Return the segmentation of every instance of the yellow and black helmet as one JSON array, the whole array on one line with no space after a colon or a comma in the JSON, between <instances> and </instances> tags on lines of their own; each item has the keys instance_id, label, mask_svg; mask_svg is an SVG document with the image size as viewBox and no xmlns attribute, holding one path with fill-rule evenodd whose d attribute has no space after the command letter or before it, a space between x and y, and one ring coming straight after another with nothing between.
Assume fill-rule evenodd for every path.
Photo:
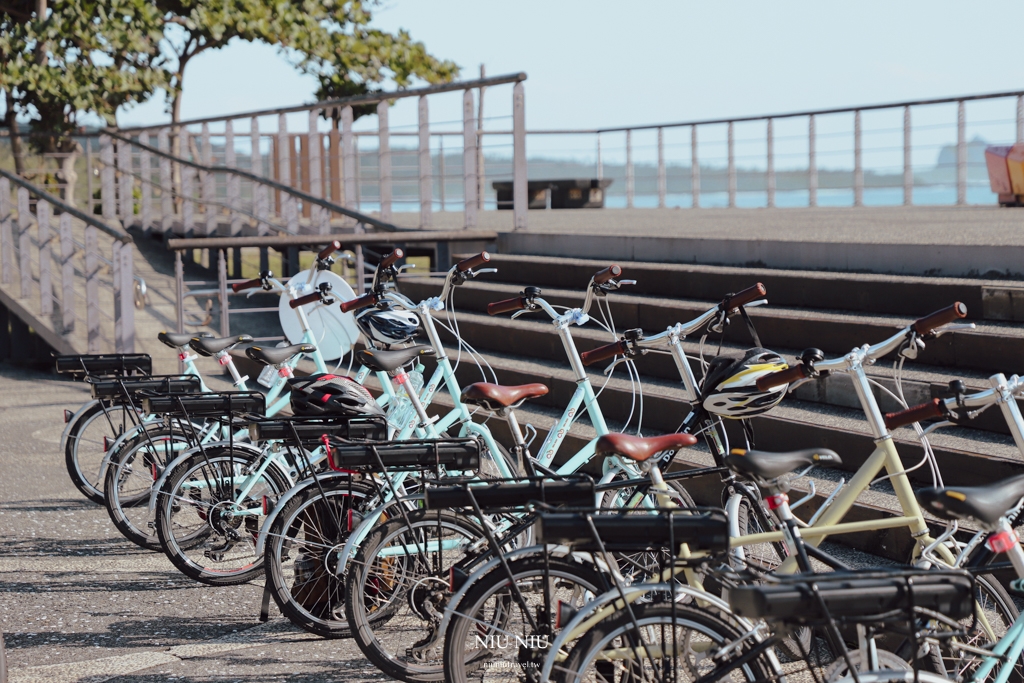
<instances>
[{"instance_id":1,"label":"yellow and black helmet","mask_svg":"<svg viewBox=\"0 0 1024 683\"><path fill-rule=\"evenodd\" d=\"M763 414L778 404L786 394L788 383L765 391L759 390L756 385L758 379L766 375L789 368L788 364L778 353L762 348L751 348L739 356L729 355L718 356L711 361L702 384L701 403L708 412L725 418L740 419Z\"/></svg>"}]
</instances>

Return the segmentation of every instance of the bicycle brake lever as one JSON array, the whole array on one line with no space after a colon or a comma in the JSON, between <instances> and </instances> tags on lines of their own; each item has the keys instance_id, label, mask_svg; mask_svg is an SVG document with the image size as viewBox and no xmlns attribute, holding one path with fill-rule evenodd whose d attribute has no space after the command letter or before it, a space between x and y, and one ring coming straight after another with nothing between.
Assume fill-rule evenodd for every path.
<instances>
[{"instance_id":1,"label":"bicycle brake lever","mask_svg":"<svg viewBox=\"0 0 1024 683\"><path fill-rule=\"evenodd\" d=\"M976 323L952 323L944 326L933 332L933 336L937 338L949 333L956 332L954 331L971 330L976 329Z\"/></svg>"},{"instance_id":2,"label":"bicycle brake lever","mask_svg":"<svg viewBox=\"0 0 1024 683\"><path fill-rule=\"evenodd\" d=\"M744 303L744 308L748 308L747 309L765 305L769 303L767 299L761 299L745 304Z\"/></svg>"},{"instance_id":3,"label":"bicycle brake lever","mask_svg":"<svg viewBox=\"0 0 1024 683\"><path fill-rule=\"evenodd\" d=\"M495 268L487 268L483 269L473 270L473 277L483 274L488 273L497 273L499 269Z\"/></svg>"}]
</instances>

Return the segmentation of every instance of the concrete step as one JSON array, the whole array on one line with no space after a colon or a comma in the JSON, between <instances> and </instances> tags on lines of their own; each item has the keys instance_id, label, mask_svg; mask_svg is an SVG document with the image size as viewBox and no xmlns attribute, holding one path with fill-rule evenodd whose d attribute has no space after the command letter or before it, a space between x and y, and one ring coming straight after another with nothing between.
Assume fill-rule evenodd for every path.
<instances>
[{"instance_id":1,"label":"concrete step","mask_svg":"<svg viewBox=\"0 0 1024 683\"><path fill-rule=\"evenodd\" d=\"M755 282L764 283L772 305L817 309L892 314L914 319L958 300L966 304L972 320L1024 320L1024 286L1020 281L778 269L755 267L616 261L623 269L623 278L637 281L627 292L658 297L687 298L716 301ZM485 276L489 280L565 289L581 289L594 273L610 265L608 261L492 253L489 265L498 269L498 274Z\"/></svg>"}]
</instances>

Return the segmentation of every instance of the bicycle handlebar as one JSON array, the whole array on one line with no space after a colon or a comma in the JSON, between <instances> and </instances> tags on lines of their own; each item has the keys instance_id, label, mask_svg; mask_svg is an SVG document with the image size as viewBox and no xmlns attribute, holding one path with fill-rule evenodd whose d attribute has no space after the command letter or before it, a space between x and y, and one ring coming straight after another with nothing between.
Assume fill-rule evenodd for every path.
<instances>
[{"instance_id":1,"label":"bicycle handlebar","mask_svg":"<svg viewBox=\"0 0 1024 683\"><path fill-rule=\"evenodd\" d=\"M927 419L940 418L946 415L945 403L941 399L935 398L928 402L901 411L884 414L884 421L887 428L891 430Z\"/></svg>"},{"instance_id":2,"label":"bicycle handlebar","mask_svg":"<svg viewBox=\"0 0 1024 683\"><path fill-rule=\"evenodd\" d=\"M503 313L523 310L528 307L528 302L525 296L519 296L509 299L487 304L487 311L489 315L497 315Z\"/></svg>"},{"instance_id":3,"label":"bicycle handlebar","mask_svg":"<svg viewBox=\"0 0 1024 683\"><path fill-rule=\"evenodd\" d=\"M595 274L592 279L594 284L599 285L605 284L612 279L619 277L622 273L622 269L618 264L613 264Z\"/></svg>"},{"instance_id":4,"label":"bicycle handlebar","mask_svg":"<svg viewBox=\"0 0 1024 683\"><path fill-rule=\"evenodd\" d=\"M481 253L461 261L454 266L459 273L474 269L490 261L490 254L486 251L482 251Z\"/></svg>"},{"instance_id":5,"label":"bicycle handlebar","mask_svg":"<svg viewBox=\"0 0 1024 683\"><path fill-rule=\"evenodd\" d=\"M754 285L745 289L738 293L734 294L723 303L722 310L728 312L766 296L766 287L759 282Z\"/></svg>"},{"instance_id":6,"label":"bicycle handlebar","mask_svg":"<svg viewBox=\"0 0 1024 683\"><path fill-rule=\"evenodd\" d=\"M340 250L342 246L340 241L335 240L322 250L318 254L317 258L321 260L325 259L332 255L335 251Z\"/></svg>"},{"instance_id":7,"label":"bicycle handlebar","mask_svg":"<svg viewBox=\"0 0 1024 683\"><path fill-rule=\"evenodd\" d=\"M343 314L346 313L368 307L377 303L378 299L377 295L371 292L351 300L341 303L340 307Z\"/></svg>"},{"instance_id":8,"label":"bicycle handlebar","mask_svg":"<svg viewBox=\"0 0 1024 683\"><path fill-rule=\"evenodd\" d=\"M960 302L956 302L950 306L934 312L914 322L911 327L919 335L926 335L934 329L963 318L966 317L967 311L966 305Z\"/></svg>"},{"instance_id":9,"label":"bicycle handlebar","mask_svg":"<svg viewBox=\"0 0 1024 683\"><path fill-rule=\"evenodd\" d=\"M289 305L293 310L307 304L317 302L321 300L321 293L318 291L289 301Z\"/></svg>"},{"instance_id":10,"label":"bicycle handlebar","mask_svg":"<svg viewBox=\"0 0 1024 683\"><path fill-rule=\"evenodd\" d=\"M802 362L786 369L762 377L757 380L756 384L758 391L766 391L781 385L792 383L806 378L810 375L809 371Z\"/></svg>"},{"instance_id":11,"label":"bicycle handlebar","mask_svg":"<svg viewBox=\"0 0 1024 683\"><path fill-rule=\"evenodd\" d=\"M404 251L400 248L396 248L394 251L384 256L377 268L384 269L389 267L405 256Z\"/></svg>"},{"instance_id":12,"label":"bicycle handlebar","mask_svg":"<svg viewBox=\"0 0 1024 683\"><path fill-rule=\"evenodd\" d=\"M245 282L235 283L231 286L233 292L237 292L258 287L262 287L264 281L260 278L256 278Z\"/></svg>"},{"instance_id":13,"label":"bicycle handlebar","mask_svg":"<svg viewBox=\"0 0 1024 683\"><path fill-rule=\"evenodd\" d=\"M626 353L628 348L626 340L620 340L615 342L581 353L580 358L584 366L593 364Z\"/></svg>"}]
</instances>

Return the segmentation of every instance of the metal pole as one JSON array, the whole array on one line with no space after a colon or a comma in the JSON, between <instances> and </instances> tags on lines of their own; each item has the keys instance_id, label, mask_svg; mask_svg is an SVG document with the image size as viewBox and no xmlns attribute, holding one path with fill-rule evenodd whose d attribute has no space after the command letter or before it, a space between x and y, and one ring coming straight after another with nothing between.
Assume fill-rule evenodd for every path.
<instances>
[{"instance_id":1,"label":"metal pole","mask_svg":"<svg viewBox=\"0 0 1024 683\"><path fill-rule=\"evenodd\" d=\"M1016 99L1016 142L1019 143L1024 142L1024 95L1018 95Z\"/></svg>"},{"instance_id":2,"label":"metal pole","mask_svg":"<svg viewBox=\"0 0 1024 683\"><path fill-rule=\"evenodd\" d=\"M102 168L100 172L101 182L101 214L104 219L110 220L116 218L114 153L112 138L104 135L100 137L100 159Z\"/></svg>"},{"instance_id":3,"label":"metal pole","mask_svg":"<svg viewBox=\"0 0 1024 683\"><path fill-rule=\"evenodd\" d=\"M692 203L692 208L699 208L700 204L700 172L698 154L698 137L697 126L691 126L691 181Z\"/></svg>"},{"instance_id":4,"label":"metal pole","mask_svg":"<svg viewBox=\"0 0 1024 683\"><path fill-rule=\"evenodd\" d=\"M767 121L767 127L766 131L767 141L767 206L771 208L775 207L775 194L776 184L774 164L774 148L773 125L773 121L770 117Z\"/></svg>"},{"instance_id":5,"label":"metal pole","mask_svg":"<svg viewBox=\"0 0 1024 683\"><path fill-rule=\"evenodd\" d=\"M912 171L911 113L910 106L905 106L904 110L903 133L903 205L908 206L913 205L913 169Z\"/></svg>"},{"instance_id":6,"label":"metal pole","mask_svg":"<svg viewBox=\"0 0 1024 683\"><path fill-rule=\"evenodd\" d=\"M659 127L657 131L658 135L657 143L658 145L658 208L665 208L666 204L667 180L664 153L664 140L663 129Z\"/></svg>"},{"instance_id":7,"label":"metal pole","mask_svg":"<svg viewBox=\"0 0 1024 683\"><path fill-rule=\"evenodd\" d=\"M214 205L216 197L216 179L214 174L201 170L200 174L201 184L201 194L206 222L206 235L213 235L217 230L217 216L219 211ZM208 166L212 166L212 146L210 140L210 133L208 124L203 123L201 134L202 149L200 153L202 163Z\"/></svg>"},{"instance_id":8,"label":"metal pole","mask_svg":"<svg viewBox=\"0 0 1024 683\"><path fill-rule=\"evenodd\" d=\"M966 190L967 192L967 155L965 103L959 100L957 114L957 205L966 205L967 201Z\"/></svg>"},{"instance_id":9,"label":"metal pole","mask_svg":"<svg viewBox=\"0 0 1024 683\"><path fill-rule=\"evenodd\" d=\"M240 234L242 229L241 200L240 177L234 174L228 174L226 178L226 191L228 204L230 208L229 225L229 232L232 236ZM233 122L229 119L225 123L225 165L232 168L236 167L237 160L234 142Z\"/></svg>"},{"instance_id":10,"label":"metal pole","mask_svg":"<svg viewBox=\"0 0 1024 683\"><path fill-rule=\"evenodd\" d=\"M486 173L483 141L484 113L484 94L487 88L482 85L479 89L478 102L478 110L476 118L476 130L475 145L477 156L475 167L477 172L476 205L479 211L485 210L486 183ZM484 80L486 72L485 64L480 64L480 78Z\"/></svg>"},{"instance_id":11,"label":"metal pole","mask_svg":"<svg viewBox=\"0 0 1024 683\"><path fill-rule=\"evenodd\" d=\"M599 132L597 135L597 166L596 173L598 180L603 179L603 163L602 152L601 135Z\"/></svg>"},{"instance_id":12,"label":"metal pole","mask_svg":"<svg viewBox=\"0 0 1024 683\"><path fill-rule=\"evenodd\" d=\"M730 121L727 128L728 181L728 205L731 209L736 207L737 186L737 176L735 160L734 129L734 122Z\"/></svg>"},{"instance_id":13,"label":"metal pole","mask_svg":"<svg viewBox=\"0 0 1024 683\"><path fill-rule=\"evenodd\" d=\"M445 190L446 172L444 154L443 134L438 136L439 146L439 179L440 207L442 212L446 211L446 201Z\"/></svg>"},{"instance_id":14,"label":"metal pole","mask_svg":"<svg viewBox=\"0 0 1024 683\"><path fill-rule=\"evenodd\" d=\"M463 95L463 163L464 229L472 229L477 226L478 216L478 210L482 210L482 194L478 192L479 184L478 172L477 125L474 114L473 91L467 88Z\"/></svg>"},{"instance_id":15,"label":"metal pole","mask_svg":"<svg viewBox=\"0 0 1024 683\"><path fill-rule=\"evenodd\" d=\"M863 180L862 157L862 144L861 111L855 111L854 126L854 206L858 207L863 206Z\"/></svg>"},{"instance_id":16,"label":"metal pole","mask_svg":"<svg viewBox=\"0 0 1024 683\"><path fill-rule=\"evenodd\" d=\"M161 157L159 161L161 232L166 234L172 229L174 216L174 190L172 182L172 170L170 158ZM163 127L158 134L158 147L161 151L166 153L170 151L169 140L169 129Z\"/></svg>"},{"instance_id":17,"label":"metal pole","mask_svg":"<svg viewBox=\"0 0 1024 683\"><path fill-rule=\"evenodd\" d=\"M254 182L251 185L251 194L252 212L256 219L257 234L262 235L269 231L269 226L265 223L269 209L267 199L267 187ZM253 116L250 121L250 136L251 142L250 171L257 176L264 177L263 162L261 147L261 141L258 117Z\"/></svg>"},{"instance_id":18,"label":"metal pole","mask_svg":"<svg viewBox=\"0 0 1024 683\"><path fill-rule=\"evenodd\" d=\"M287 120L285 114L280 114L278 118L277 149L277 179L282 185L291 186L290 160L294 151L291 144L291 139L287 132ZM275 206L279 215L284 216L284 209L281 192L275 189Z\"/></svg>"},{"instance_id":19,"label":"metal pole","mask_svg":"<svg viewBox=\"0 0 1024 683\"><path fill-rule=\"evenodd\" d=\"M634 171L632 159L632 130L626 130L626 194L627 208L633 208L634 202Z\"/></svg>"},{"instance_id":20,"label":"metal pole","mask_svg":"<svg viewBox=\"0 0 1024 683\"><path fill-rule=\"evenodd\" d=\"M808 178L809 206L813 207L817 206L818 173L816 159L816 122L814 114L809 116L808 132L809 154Z\"/></svg>"},{"instance_id":21,"label":"metal pole","mask_svg":"<svg viewBox=\"0 0 1024 683\"><path fill-rule=\"evenodd\" d=\"M526 142L525 113L525 96L523 82L517 82L513 88L513 224L515 230L527 230L528 200Z\"/></svg>"},{"instance_id":22,"label":"metal pole","mask_svg":"<svg viewBox=\"0 0 1024 683\"><path fill-rule=\"evenodd\" d=\"M392 213L392 176L388 118L388 110L389 104L386 100L377 104L379 151L378 149L380 217L385 221L390 221Z\"/></svg>"},{"instance_id":23,"label":"metal pole","mask_svg":"<svg viewBox=\"0 0 1024 683\"><path fill-rule=\"evenodd\" d=\"M222 337L226 337L230 335L230 330L227 287L227 270L225 253L225 249L217 249L218 284L221 313L220 320L220 332Z\"/></svg>"},{"instance_id":24,"label":"metal pole","mask_svg":"<svg viewBox=\"0 0 1024 683\"><path fill-rule=\"evenodd\" d=\"M342 144L342 163L344 194L345 195L344 204L347 208L354 208L357 202L357 192L356 179L354 135L352 128L354 117L354 112L351 106L345 106L341 112Z\"/></svg>"},{"instance_id":25,"label":"metal pole","mask_svg":"<svg viewBox=\"0 0 1024 683\"><path fill-rule=\"evenodd\" d=\"M182 250L175 250L175 281L176 303L176 315L177 331L184 334L184 312L183 312L184 298L183 269ZM179 360L179 372L183 371L183 361Z\"/></svg>"},{"instance_id":26,"label":"metal pole","mask_svg":"<svg viewBox=\"0 0 1024 683\"><path fill-rule=\"evenodd\" d=\"M432 169L430 147L428 99L425 95L418 98L418 141L419 175L420 227L428 230L432 223L432 212L433 190Z\"/></svg>"}]
</instances>

